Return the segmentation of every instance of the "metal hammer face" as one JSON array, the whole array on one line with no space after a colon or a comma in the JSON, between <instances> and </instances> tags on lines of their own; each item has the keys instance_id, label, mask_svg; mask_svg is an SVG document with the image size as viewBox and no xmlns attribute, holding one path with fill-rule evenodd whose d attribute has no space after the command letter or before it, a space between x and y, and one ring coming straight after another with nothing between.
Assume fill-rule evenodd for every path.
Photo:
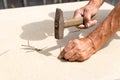
<instances>
[{"instance_id":1,"label":"metal hammer face","mask_svg":"<svg viewBox=\"0 0 120 80\"><path fill-rule=\"evenodd\" d=\"M63 11L62 10L57 8L56 11L55 17L54 26L55 30L54 28L55 32L55 38L58 39L62 39L64 34L63 35L64 31L64 24Z\"/></svg>"}]
</instances>

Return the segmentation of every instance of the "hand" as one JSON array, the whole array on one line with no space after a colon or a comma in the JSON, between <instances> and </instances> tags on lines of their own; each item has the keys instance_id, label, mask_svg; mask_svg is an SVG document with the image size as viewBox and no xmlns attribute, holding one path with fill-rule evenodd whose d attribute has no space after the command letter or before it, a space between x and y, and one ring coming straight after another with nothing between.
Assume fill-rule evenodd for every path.
<instances>
[{"instance_id":1,"label":"hand","mask_svg":"<svg viewBox=\"0 0 120 80\"><path fill-rule=\"evenodd\" d=\"M88 38L84 38L80 39L76 39L68 42L68 43L64 49L63 50L58 57L58 58L62 59L61 58L65 59L69 61L83 61L89 58L95 51L94 45L92 41Z\"/></svg>"},{"instance_id":2,"label":"hand","mask_svg":"<svg viewBox=\"0 0 120 80\"><path fill-rule=\"evenodd\" d=\"M83 29L88 28L96 24L97 22L97 20L95 20L91 21L91 17L95 15L97 13L98 9L99 8L95 7L95 5L87 5L83 7L78 9L74 12L74 16L72 17L76 18L79 17L83 17L84 21L83 19L83 24L81 25L75 26L78 28Z\"/></svg>"}]
</instances>

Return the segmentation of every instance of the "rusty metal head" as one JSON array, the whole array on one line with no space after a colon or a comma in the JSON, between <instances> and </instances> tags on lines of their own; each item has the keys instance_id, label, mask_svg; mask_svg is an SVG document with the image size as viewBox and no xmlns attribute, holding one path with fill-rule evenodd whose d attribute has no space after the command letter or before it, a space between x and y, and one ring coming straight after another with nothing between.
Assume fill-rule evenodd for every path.
<instances>
[{"instance_id":1,"label":"rusty metal head","mask_svg":"<svg viewBox=\"0 0 120 80\"><path fill-rule=\"evenodd\" d=\"M55 32L55 38L58 39L62 39L64 34L64 22L63 11L62 10L57 8L56 10L55 17L54 25L56 26L54 26L55 30L54 28Z\"/></svg>"}]
</instances>

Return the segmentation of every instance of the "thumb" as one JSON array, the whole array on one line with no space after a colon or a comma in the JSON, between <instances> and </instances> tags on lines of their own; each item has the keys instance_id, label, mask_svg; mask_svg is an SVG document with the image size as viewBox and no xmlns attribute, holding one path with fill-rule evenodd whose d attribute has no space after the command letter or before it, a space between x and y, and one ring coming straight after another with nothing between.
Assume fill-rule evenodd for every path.
<instances>
[{"instance_id":1,"label":"thumb","mask_svg":"<svg viewBox=\"0 0 120 80\"><path fill-rule=\"evenodd\" d=\"M90 14L86 14L85 16L84 14L83 20L83 24L86 25L84 26L88 28L91 27L97 23L97 20L91 20L91 15Z\"/></svg>"},{"instance_id":2,"label":"thumb","mask_svg":"<svg viewBox=\"0 0 120 80\"><path fill-rule=\"evenodd\" d=\"M90 26L91 16L90 14L84 14L83 19L83 25L85 25L85 27L89 27Z\"/></svg>"}]
</instances>

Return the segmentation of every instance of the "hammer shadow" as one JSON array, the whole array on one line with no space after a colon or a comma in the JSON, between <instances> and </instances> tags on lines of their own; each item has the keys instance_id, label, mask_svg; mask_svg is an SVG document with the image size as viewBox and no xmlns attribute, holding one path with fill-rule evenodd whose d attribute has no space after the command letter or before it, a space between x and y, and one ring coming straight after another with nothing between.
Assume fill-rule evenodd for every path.
<instances>
[{"instance_id":1,"label":"hammer shadow","mask_svg":"<svg viewBox=\"0 0 120 80\"><path fill-rule=\"evenodd\" d=\"M51 12L50 14L49 12L49 16L53 18L53 20L46 20L39 22L35 22L24 25L22 27L23 32L21 33L20 38L27 41L39 41L44 40L49 37L52 36L50 37L54 37L54 21L53 21L55 16L55 12ZM98 24L95 26L88 29L82 29L80 30L74 27L69 28L65 29L68 30L68 34L63 37L65 38L58 40L56 40L57 45L49 48L44 49L46 50L41 51L37 51L37 52L46 56L50 56L53 54L49 51L52 51L61 48L59 47L64 47L68 42L69 41L80 37L78 36L81 35L85 37L87 35L94 30L101 21L107 16L110 11L111 10L100 10L98 13ZM74 11L65 11L64 14L65 18L64 16L64 19L68 19L72 18ZM112 37L113 38L109 40L102 48L104 48L108 46L110 42L114 39L118 39L120 38L116 33L116 35ZM58 53L60 52L56 53L56 54L60 54ZM50 43L49 40L48 43ZM45 44L47 44L46 42Z\"/></svg>"},{"instance_id":2,"label":"hammer shadow","mask_svg":"<svg viewBox=\"0 0 120 80\"><path fill-rule=\"evenodd\" d=\"M21 38L25 40L36 41L45 39L49 36L54 36L52 35L53 31L53 26L52 28L53 24L53 21L51 20L46 20L39 22L35 22L27 24L23 26L22 27L23 32L22 33L20 36Z\"/></svg>"},{"instance_id":3,"label":"hammer shadow","mask_svg":"<svg viewBox=\"0 0 120 80\"><path fill-rule=\"evenodd\" d=\"M53 21L51 20L46 20L39 22L35 22L24 25L22 27L23 32L20 34L20 38L24 40L27 40L25 41L29 44L25 45L25 48L24 45L22 49L26 50L26 52L31 52L35 51L39 53L43 52L42 53L44 54L42 55L49 56L52 54L47 51L48 50L43 51L42 52L42 48L41 51L39 51L35 50L40 48L32 47L34 46L30 45L31 40L32 41L40 41L45 39L49 37L49 36L53 36L53 29L54 31L53 26ZM32 49L33 48L35 49Z\"/></svg>"}]
</instances>

